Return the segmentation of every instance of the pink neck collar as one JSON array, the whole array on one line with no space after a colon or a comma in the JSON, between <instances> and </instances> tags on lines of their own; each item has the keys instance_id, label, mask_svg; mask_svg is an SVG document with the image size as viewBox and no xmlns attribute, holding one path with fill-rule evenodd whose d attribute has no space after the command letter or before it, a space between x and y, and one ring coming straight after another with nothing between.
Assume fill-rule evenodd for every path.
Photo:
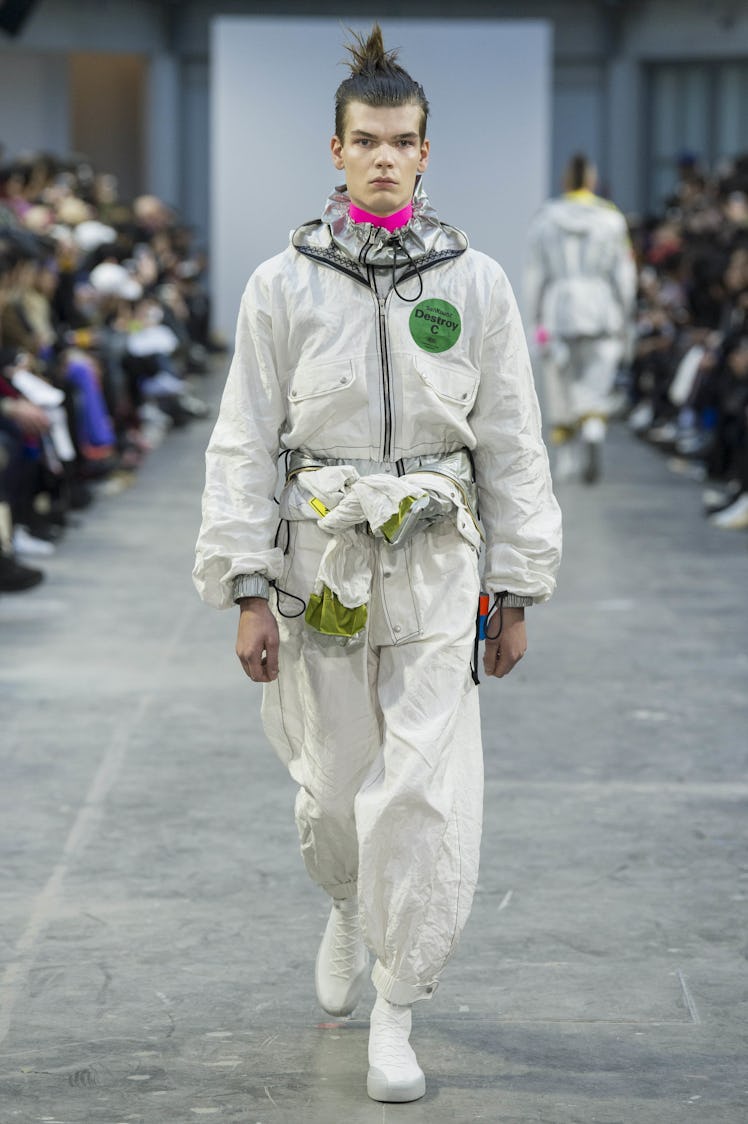
<instances>
[{"instance_id":1,"label":"pink neck collar","mask_svg":"<svg viewBox=\"0 0 748 1124\"><path fill-rule=\"evenodd\" d=\"M385 229L390 232L408 224L413 214L413 203L409 202L406 206L394 214L387 216L377 216L363 210L351 202L349 209L349 216L354 223L368 223Z\"/></svg>"}]
</instances>

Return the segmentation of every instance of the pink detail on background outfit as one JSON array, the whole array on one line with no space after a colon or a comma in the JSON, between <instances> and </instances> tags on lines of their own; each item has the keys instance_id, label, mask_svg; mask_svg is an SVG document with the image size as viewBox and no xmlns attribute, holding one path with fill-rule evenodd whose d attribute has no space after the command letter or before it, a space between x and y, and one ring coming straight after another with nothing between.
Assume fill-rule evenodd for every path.
<instances>
[{"instance_id":1,"label":"pink detail on background outfit","mask_svg":"<svg viewBox=\"0 0 748 1124\"><path fill-rule=\"evenodd\" d=\"M404 208L390 216L378 216L365 211L351 203L349 209L349 215L352 221L358 223L370 223L376 226L382 227L391 232L405 225L410 221L413 211L413 205L410 201Z\"/></svg>"}]
</instances>

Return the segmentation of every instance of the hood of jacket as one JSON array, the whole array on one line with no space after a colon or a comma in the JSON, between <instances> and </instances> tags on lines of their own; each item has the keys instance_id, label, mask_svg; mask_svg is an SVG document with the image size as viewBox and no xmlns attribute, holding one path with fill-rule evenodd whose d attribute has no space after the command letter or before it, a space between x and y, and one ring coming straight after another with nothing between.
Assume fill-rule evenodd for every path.
<instances>
[{"instance_id":1,"label":"hood of jacket","mask_svg":"<svg viewBox=\"0 0 748 1124\"><path fill-rule=\"evenodd\" d=\"M413 198L413 215L406 225L392 232L370 223L355 223L349 216L350 197L345 186L338 188L329 196L320 219L303 225L294 232L291 239L293 246L302 253L325 259L332 253L340 255L358 269L364 270L368 266L390 269L408 264L408 258L419 267L430 262L458 256L468 248L468 237L460 230L440 221L419 179Z\"/></svg>"},{"instance_id":2,"label":"hood of jacket","mask_svg":"<svg viewBox=\"0 0 748 1124\"><path fill-rule=\"evenodd\" d=\"M575 235L585 235L592 231L599 229L601 211L615 210L606 201L589 192L578 192L563 196L553 200L547 204L548 216L565 232Z\"/></svg>"}]
</instances>

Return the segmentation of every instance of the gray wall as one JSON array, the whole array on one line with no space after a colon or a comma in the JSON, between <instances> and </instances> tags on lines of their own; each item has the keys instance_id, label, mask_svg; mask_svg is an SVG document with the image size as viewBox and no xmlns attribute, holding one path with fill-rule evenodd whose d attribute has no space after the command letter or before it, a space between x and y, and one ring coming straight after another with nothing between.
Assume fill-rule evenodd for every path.
<instances>
[{"instance_id":1,"label":"gray wall","mask_svg":"<svg viewBox=\"0 0 748 1124\"><path fill-rule=\"evenodd\" d=\"M131 0L41 0L15 40L0 34L0 136L12 152L33 146L64 150L68 140L66 58L73 51L140 53L149 67L142 189L163 194L206 234L209 222L209 28L214 15L335 16L344 25L360 26L370 10L370 1L322 2L311 0L187 0L183 3ZM553 128L549 188L557 186L563 164L574 149L585 147L599 164L604 184L625 209L641 209L648 200L647 149L646 66L667 60L748 59L748 4L743 0L642 0L629 3L601 0L466 0L457 6L435 0L379 0L379 17L440 18L447 25L450 18L548 18L554 27Z\"/></svg>"},{"instance_id":2,"label":"gray wall","mask_svg":"<svg viewBox=\"0 0 748 1124\"><path fill-rule=\"evenodd\" d=\"M9 154L44 148L63 153L70 148L70 122L68 60L64 54L25 50L17 52L2 51L0 46L0 140Z\"/></svg>"},{"instance_id":3,"label":"gray wall","mask_svg":"<svg viewBox=\"0 0 748 1124\"><path fill-rule=\"evenodd\" d=\"M326 197L343 175L332 166L329 144L333 131L333 90L345 76L339 22L332 20L274 20L232 17L215 21L213 62L213 258L216 325L226 333L233 331L240 296L250 272L263 260L286 248L289 229L319 216ZM539 21L451 21L447 34L443 21L382 20L385 41L401 46L403 62L423 84L432 107L428 130L433 150L423 183L443 219L466 227L472 244L500 261L517 291L521 288L525 231L545 195L548 171L551 42L548 25ZM521 101L513 95L520 84L525 90Z\"/></svg>"}]
</instances>

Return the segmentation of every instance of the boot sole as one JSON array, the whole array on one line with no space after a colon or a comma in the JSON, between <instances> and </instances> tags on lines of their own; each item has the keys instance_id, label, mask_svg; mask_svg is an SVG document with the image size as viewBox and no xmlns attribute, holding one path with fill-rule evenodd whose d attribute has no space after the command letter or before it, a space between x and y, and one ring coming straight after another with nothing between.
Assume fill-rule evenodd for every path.
<instances>
[{"instance_id":1,"label":"boot sole","mask_svg":"<svg viewBox=\"0 0 748 1124\"><path fill-rule=\"evenodd\" d=\"M367 1094L373 1100L385 1103L405 1103L422 1098L425 1094L425 1077L423 1073L416 1079L410 1082L390 1082L382 1071L372 1067L369 1071L367 1077Z\"/></svg>"}]
</instances>

